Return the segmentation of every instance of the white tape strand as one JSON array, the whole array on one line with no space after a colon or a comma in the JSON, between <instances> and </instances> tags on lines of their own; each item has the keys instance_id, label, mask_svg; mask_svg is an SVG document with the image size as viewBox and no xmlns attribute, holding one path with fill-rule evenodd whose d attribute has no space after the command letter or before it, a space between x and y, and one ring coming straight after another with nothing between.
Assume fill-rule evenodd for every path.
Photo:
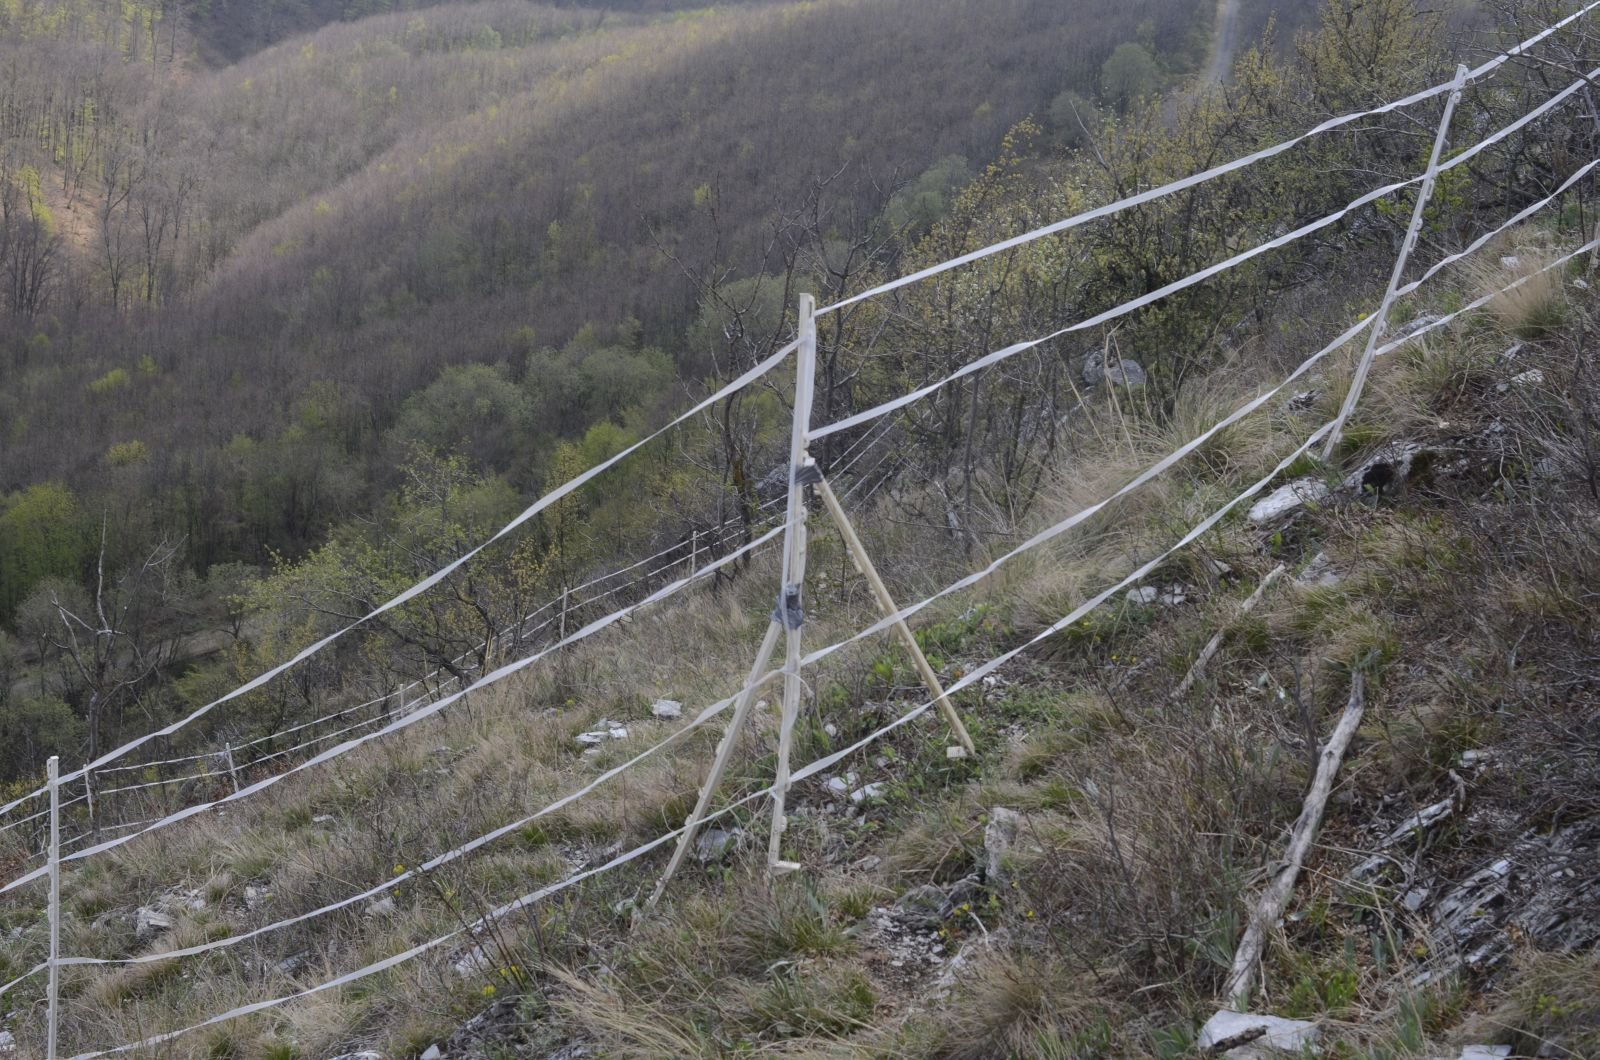
<instances>
[{"instance_id":1,"label":"white tape strand","mask_svg":"<svg viewBox=\"0 0 1600 1060\"><path fill-rule=\"evenodd\" d=\"M282 773L258 781L222 798L189 807L149 824L143 831L106 841L63 857L63 862L78 861L110 850L219 806L247 798L301 772L348 753L367 743L419 723L433 716L472 692L487 687L523 670L559 650L604 630L643 608L674 595L689 585L713 574L782 534L784 527L780 525L741 548L662 588L639 602L595 620L557 643L525 658L503 665L471 685L392 722L381 729L347 741L300 763ZM47 870L39 869L18 877L0 888L1 895L43 877Z\"/></svg>"},{"instance_id":2,"label":"white tape strand","mask_svg":"<svg viewBox=\"0 0 1600 1060\"><path fill-rule=\"evenodd\" d=\"M1272 158L1318 135L1360 120L1393 112L1450 92L1454 86L1453 80L1420 91L1404 98L1369 110L1351 113L1328 119L1302 134L1235 160L1008 239L883 284L817 310L819 317L883 295L986 258L1165 197ZM1503 65L1566 26L1585 16L1600 4L1596 1L1467 73L1468 83L1480 81Z\"/></svg>"},{"instance_id":3,"label":"white tape strand","mask_svg":"<svg viewBox=\"0 0 1600 1060\"><path fill-rule=\"evenodd\" d=\"M590 878L637 859L678 837L684 830L682 826L619 855L604 864L576 874L495 909L474 924L420 944L400 953L294 994L241 1006L187 1027L105 1050L78 1054L75 1060L84 1060L158 1045L189 1033L343 986L396 966L464 936L475 935L480 929ZM1179 543L1083 605L1026 643L972 671L947 690L947 695L955 694L1066 627L1203 535L1232 509L1260 491L1332 429L1330 424L1324 425L1266 476L1195 526ZM929 701L846 748L819 759L794 772L791 779L796 783L822 772L931 710L936 702ZM715 820L772 792L771 786L743 797L705 817L705 821Z\"/></svg>"},{"instance_id":4,"label":"white tape strand","mask_svg":"<svg viewBox=\"0 0 1600 1060\"><path fill-rule=\"evenodd\" d=\"M919 389L813 431L807 436L813 441L861 425L919 401L947 385L1014 356L1078 331L1090 330L1187 289L1265 253L1287 246L1310 234L1333 225L1356 210L1422 181L1422 175L1372 190L1334 212L1136 298L1037 339L1020 342L988 354ZM1587 82L1580 79L1544 104L1455 156L1441 171L1464 163L1571 97Z\"/></svg>"},{"instance_id":5,"label":"white tape strand","mask_svg":"<svg viewBox=\"0 0 1600 1060\"><path fill-rule=\"evenodd\" d=\"M112 761L149 742L178 732L222 704L256 690L370 620L415 598L445 579L494 543L508 536L537 515L576 491L649 444L771 371L794 351L797 345L791 342L663 427L592 468L550 491L524 510L491 537L445 566L350 624L303 649L291 658L215 700L197 709L183 719L122 745L60 779L65 782L75 779Z\"/></svg>"}]
</instances>

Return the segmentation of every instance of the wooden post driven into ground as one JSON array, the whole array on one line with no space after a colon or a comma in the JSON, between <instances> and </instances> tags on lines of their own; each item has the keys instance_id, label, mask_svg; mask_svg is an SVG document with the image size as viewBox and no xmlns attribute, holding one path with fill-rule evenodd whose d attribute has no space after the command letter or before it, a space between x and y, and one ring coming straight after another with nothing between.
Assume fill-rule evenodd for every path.
<instances>
[{"instance_id":1,"label":"wooden post driven into ground","mask_svg":"<svg viewBox=\"0 0 1600 1060\"><path fill-rule=\"evenodd\" d=\"M47 1000L47 1060L56 1060L59 1016L60 906L60 799L59 758L54 756L49 759L47 768L50 808L50 822L48 860L49 884L49 954Z\"/></svg>"},{"instance_id":2,"label":"wooden post driven into ground","mask_svg":"<svg viewBox=\"0 0 1600 1060\"><path fill-rule=\"evenodd\" d=\"M814 391L817 340L814 297L804 294L800 300L800 319L782 578L777 606L746 683L739 696L695 805L680 833L673 856L644 907L652 910L689 851L731 760L738 737L747 722L759 690L780 673L784 681L768 860L768 874L774 878L802 867L781 857L794 735L804 688L800 673L804 619L803 596L807 551L805 487L815 486L843 536L857 570L868 580L880 609L894 621L893 626L961 746L948 748L951 758L974 753L974 743L903 618L832 489L818 471L807 450ZM769 666L781 635L785 640L785 662L780 672L771 672Z\"/></svg>"},{"instance_id":3,"label":"wooden post driven into ground","mask_svg":"<svg viewBox=\"0 0 1600 1060\"><path fill-rule=\"evenodd\" d=\"M240 790L240 782L231 745L231 741L227 741L224 748L225 760L235 794Z\"/></svg>"},{"instance_id":4,"label":"wooden post driven into ground","mask_svg":"<svg viewBox=\"0 0 1600 1060\"><path fill-rule=\"evenodd\" d=\"M1322 460L1329 460L1340 442L1346 422L1359 402L1394 300L1410 255L1415 247L1438 173L1441 153L1452 121L1454 110L1463 92L1468 71L1465 65L1458 65L1452 91L1446 103L1420 190L1417 195L1410 224L1395 263L1387 289L1368 334L1368 341L1338 416L1323 448Z\"/></svg>"},{"instance_id":5,"label":"wooden post driven into ground","mask_svg":"<svg viewBox=\"0 0 1600 1060\"><path fill-rule=\"evenodd\" d=\"M818 488L827 510L839 529L857 571L865 577L871 587L879 607L886 618L898 616L899 608L880 576L831 487L825 479L819 479ZM972 739L917 642L914 635L903 619L895 618L894 629L909 653L924 684L935 698L941 712L952 729L961 747L949 747L950 757L962 757L976 752Z\"/></svg>"},{"instance_id":6,"label":"wooden post driven into ground","mask_svg":"<svg viewBox=\"0 0 1600 1060\"><path fill-rule=\"evenodd\" d=\"M790 472L781 595L773 618L784 627L786 643L784 690L775 781L772 790L773 808L767 871L774 876L800 869L800 864L781 859L781 844L786 825L785 807L790 778L790 758L802 691L800 672L804 618L803 595L807 550L805 487L817 471L806 450L811 423L817 344L814 297L808 294L800 296L797 371L791 439Z\"/></svg>"}]
</instances>

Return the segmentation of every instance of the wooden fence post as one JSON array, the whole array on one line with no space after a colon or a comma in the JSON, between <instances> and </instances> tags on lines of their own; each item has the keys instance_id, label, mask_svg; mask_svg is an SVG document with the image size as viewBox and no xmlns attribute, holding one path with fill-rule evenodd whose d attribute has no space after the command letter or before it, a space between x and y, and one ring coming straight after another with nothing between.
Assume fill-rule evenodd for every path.
<instances>
[{"instance_id":1,"label":"wooden fence post","mask_svg":"<svg viewBox=\"0 0 1600 1060\"><path fill-rule=\"evenodd\" d=\"M49 936L47 1060L56 1060L59 1012L60 906L60 802L59 757L53 756L48 760L48 783L50 796L50 833L48 859L49 885Z\"/></svg>"},{"instance_id":2,"label":"wooden fence post","mask_svg":"<svg viewBox=\"0 0 1600 1060\"><path fill-rule=\"evenodd\" d=\"M782 623L786 636L786 656L784 668L784 692L775 782L772 790L773 812L769 843L768 872L775 877L800 868L800 864L783 860L781 856L782 837L786 827L785 805L790 779L790 758L801 697L801 637L804 620L803 595L807 554L805 488L816 469L807 454L807 438L811 425L817 342L814 296L804 293L799 300L799 341L791 443L786 542L783 562L782 589L775 618Z\"/></svg>"},{"instance_id":3,"label":"wooden fence post","mask_svg":"<svg viewBox=\"0 0 1600 1060\"><path fill-rule=\"evenodd\" d=\"M1419 236L1426 208L1436 181L1440 158L1456 106L1464 88L1468 68L1459 64L1452 91L1447 100L1421 187L1417 195L1410 224L1394 266L1389 284L1368 334L1368 341L1343 405L1323 448L1322 460L1330 459L1341 439L1345 424L1359 402L1405 268Z\"/></svg>"}]
</instances>

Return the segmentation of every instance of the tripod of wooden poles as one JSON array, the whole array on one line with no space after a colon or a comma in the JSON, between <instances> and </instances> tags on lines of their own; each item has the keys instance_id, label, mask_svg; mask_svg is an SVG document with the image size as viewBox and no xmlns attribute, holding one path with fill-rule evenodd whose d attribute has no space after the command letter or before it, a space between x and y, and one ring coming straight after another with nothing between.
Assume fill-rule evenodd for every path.
<instances>
[{"instance_id":1,"label":"tripod of wooden poles","mask_svg":"<svg viewBox=\"0 0 1600 1060\"><path fill-rule=\"evenodd\" d=\"M779 600L746 682L737 699L696 804L681 833L672 858L646 905L653 909L689 851L730 762L740 733L745 727L760 690L775 676L784 678L776 778L772 789L773 813L768 855L768 872L773 879L802 867L781 857L793 737L801 702L801 635L804 627L803 592L807 556L806 489L814 489L841 535L857 570L867 579L880 611L893 620L893 628L958 741L947 752L954 759L975 753L972 739L898 608L828 481L808 455L807 446L813 400L817 341L814 297L802 294L784 556ZM772 673L768 669L781 636L786 641L783 669Z\"/></svg>"}]
</instances>

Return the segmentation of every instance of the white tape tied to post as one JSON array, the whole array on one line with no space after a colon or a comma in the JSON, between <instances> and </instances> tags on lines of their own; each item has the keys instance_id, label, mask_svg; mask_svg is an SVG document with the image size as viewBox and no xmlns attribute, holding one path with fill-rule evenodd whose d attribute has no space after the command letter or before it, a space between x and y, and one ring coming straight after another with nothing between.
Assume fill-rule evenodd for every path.
<instances>
[{"instance_id":1,"label":"white tape tied to post","mask_svg":"<svg viewBox=\"0 0 1600 1060\"><path fill-rule=\"evenodd\" d=\"M172 735L224 703L256 690L372 619L415 598L445 579L491 545L509 535L540 513L571 494L652 442L768 373L798 347L791 342L663 427L603 462L550 491L523 511L491 537L452 562L352 623L312 644L288 660L219 698L197 709L179 721L127 743L61 778L63 783L78 778L153 740ZM0 808L1 815L31 796L24 796L15 803Z\"/></svg>"},{"instance_id":2,"label":"white tape tied to post","mask_svg":"<svg viewBox=\"0 0 1600 1060\"><path fill-rule=\"evenodd\" d=\"M1028 232L935 265L816 310L817 317L834 312L977 261L1180 192L1279 155L1318 135L1363 119L1390 113L1450 92L1454 87L1454 79L1375 108L1330 118L1302 134L1246 156ZM1466 83L1477 82L1545 39L1600 7L1600 0L1594 0L1576 12L1468 72Z\"/></svg>"},{"instance_id":3,"label":"white tape tied to post","mask_svg":"<svg viewBox=\"0 0 1600 1060\"><path fill-rule=\"evenodd\" d=\"M1158 476L1218 433L1265 405L1329 354L1357 336L1371 321L1358 322L1300 365L1278 385L1251 400L1189 442L1155 463L1112 495L1064 519L989 564L985 569L959 580L934 595L872 625L848 639L813 652L804 659L805 666L813 665L847 646L891 628L896 621L907 619L948 595L972 587L1020 555L1066 532ZM1441 328L1467 312L1481 308L1498 295L1526 284L1532 276L1522 278L1378 349L1377 355L1382 356L1428 332ZM1553 194L1501 225L1491 236L1526 218L1531 210L1551 202L1590 167L1586 167ZM1552 270L1600 245L1600 240L1593 240L1545 266L1533 275ZM1487 237L1475 242L1472 247L1446 260L1457 260L1489 241ZM316 916L349 903L342 903L307 915Z\"/></svg>"},{"instance_id":4,"label":"white tape tied to post","mask_svg":"<svg viewBox=\"0 0 1600 1060\"><path fill-rule=\"evenodd\" d=\"M283 773L265 778L217 800L192 806L149 824L142 831L99 843L62 858L63 862L78 861L119 847L151 833L223 805L249 797L303 771L343 755L375 740L426 720L473 692L501 681L561 649L604 630L648 606L674 595L689 585L708 577L782 534L786 526L781 524L754 541L691 574L672 582L639 602L595 620L564 639L532 655L504 665L481 678L472 685L437 700L425 707L396 720L381 729L347 741L296 765ZM23 875L0 887L0 895L44 877L46 870L40 869Z\"/></svg>"},{"instance_id":5,"label":"white tape tied to post","mask_svg":"<svg viewBox=\"0 0 1600 1060\"><path fill-rule=\"evenodd\" d=\"M916 403L945 386L1019 354L1076 332L1093 329L1185 290L1266 253L1287 246L1312 233L1331 226L1358 209L1422 181L1421 175L1374 189L1336 211L1148 293L1036 339L1019 342L990 353L921 388L810 432L809 439L813 441L847 430ZM1578 79L1543 104L1460 153L1439 168L1441 172L1462 165L1575 95L1589 81ZM1600 76L1599 67L1590 76Z\"/></svg>"},{"instance_id":6,"label":"white tape tied to post","mask_svg":"<svg viewBox=\"0 0 1600 1060\"><path fill-rule=\"evenodd\" d=\"M682 826L615 857L600 866L581 872L499 907L471 925L423 943L395 955L294 994L241 1006L187 1027L109 1049L78 1054L73 1060L86 1060L159 1045L192 1032L306 998L378 974L464 936L472 936L493 923L597 875L637 859L675 839L685 830ZM1227 513L1262 490L1328 432L1332 425L1326 424L1276 466L1274 470L1195 526L1175 545L1019 647L975 669L945 691L948 696L957 693L1044 640L1066 628L1118 592L1144 576L1215 526ZM817 760L794 772L790 781L796 784L829 768L931 710L936 702L930 700L852 745ZM702 819L710 822L773 792L773 785L741 798Z\"/></svg>"}]
</instances>

